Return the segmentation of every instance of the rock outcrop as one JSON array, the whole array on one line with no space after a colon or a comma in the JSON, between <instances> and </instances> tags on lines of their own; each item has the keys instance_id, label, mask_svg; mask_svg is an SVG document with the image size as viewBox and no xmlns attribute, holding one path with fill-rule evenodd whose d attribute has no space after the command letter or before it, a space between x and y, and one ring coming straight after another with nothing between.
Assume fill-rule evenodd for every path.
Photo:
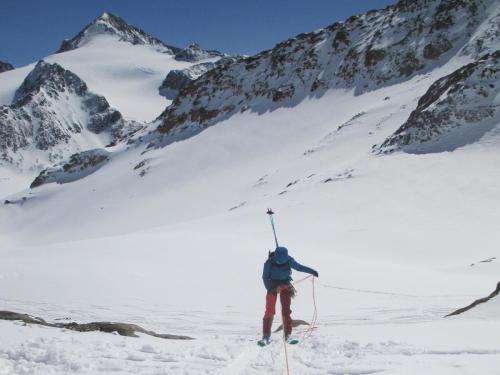
<instances>
[{"instance_id":1,"label":"rock outcrop","mask_svg":"<svg viewBox=\"0 0 500 375\"><path fill-rule=\"evenodd\" d=\"M498 282L496 288L491 294L486 297L475 300L474 302L469 305L459 309L445 316L445 317L456 316L454 315L459 315L472 309L481 304L483 304L491 300L496 297L500 294L500 282Z\"/></svg>"},{"instance_id":2,"label":"rock outcrop","mask_svg":"<svg viewBox=\"0 0 500 375\"><path fill-rule=\"evenodd\" d=\"M95 149L82 152L71 156L68 161L61 162L52 167L43 170L30 185L30 188L35 188L45 184L55 182L61 184L72 182L85 177L93 173L99 169L110 160L110 153L102 149Z\"/></svg>"},{"instance_id":3,"label":"rock outcrop","mask_svg":"<svg viewBox=\"0 0 500 375\"><path fill-rule=\"evenodd\" d=\"M0 61L0 73L11 70L15 69L14 68L12 64L4 62Z\"/></svg>"},{"instance_id":4,"label":"rock outcrop","mask_svg":"<svg viewBox=\"0 0 500 375\"><path fill-rule=\"evenodd\" d=\"M41 318L25 314L8 311L0 311L0 320L16 321L20 321L26 324L39 325L47 327L63 329L80 332L87 332L96 331L108 333L117 333L122 336L131 337L138 337L138 333L148 335L159 338L174 340L192 340L193 338L187 336L167 334L160 334L153 331L147 330L137 325L133 324L114 322L93 322L80 324L75 322L65 323L50 323Z\"/></svg>"},{"instance_id":5,"label":"rock outcrop","mask_svg":"<svg viewBox=\"0 0 500 375\"><path fill-rule=\"evenodd\" d=\"M196 62L207 59L214 58L220 58L226 55L218 51L214 50L205 50L201 48L199 44L195 43L190 44L190 45L183 49L176 51L175 59L179 61Z\"/></svg>"},{"instance_id":6,"label":"rock outcrop","mask_svg":"<svg viewBox=\"0 0 500 375\"><path fill-rule=\"evenodd\" d=\"M224 57L214 62L205 62L193 65L188 68L177 70L173 70L169 72L159 89L160 95L172 100L176 97L181 90L191 82L197 79L207 72L217 67L227 65L237 60L237 57Z\"/></svg>"},{"instance_id":7,"label":"rock outcrop","mask_svg":"<svg viewBox=\"0 0 500 375\"><path fill-rule=\"evenodd\" d=\"M496 51L477 60L436 81L420 99L416 108L405 123L378 148L383 152L390 152L396 150L401 150L412 153L424 153L450 151L478 140L490 130L500 123L500 103L498 99L500 87L500 51Z\"/></svg>"}]
</instances>

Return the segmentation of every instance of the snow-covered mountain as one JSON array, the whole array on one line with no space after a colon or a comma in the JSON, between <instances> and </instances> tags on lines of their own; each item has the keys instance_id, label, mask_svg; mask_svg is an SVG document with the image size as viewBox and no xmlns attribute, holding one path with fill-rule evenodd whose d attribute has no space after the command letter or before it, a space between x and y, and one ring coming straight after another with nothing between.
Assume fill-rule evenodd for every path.
<instances>
[{"instance_id":1,"label":"snow-covered mountain","mask_svg":"<svg viewBox=\"0 0 500 375\"><path fill-rule=\"evenodd\" d=\"M111 108L105 98L89 91L86 85L78 76L56 64L39 61L15 93L12 104L0 107L0 149L2 161L24 168L34 168L58 162L76 152L90 148L103 147L123 136L125 132L131 130L134 125L126 123L119 112Z\"/></svg>"},{"instance_id":2,"label":"snow-covered mountain","mask_svg":"<svg viewBox=\"0 0 500 375\"><path fill-rule=\"evenodd\" d=\"M94 119L85 117L94 110L88 108L88 101L82 97L77 100L66 96L66 88L55 83L54 75L40 72L52 65L67 72L60 74L76 76L75 80L86 87L115 109L118 122L123 121L121 114L125 117L125 122L136 129L139 122L145 123L157 117L171 101L160 95L158 89L164 77L172 70L189 68L194 62L178 61L175 53L185 54L186 50L169 46L139 29L128 24L122 19L109 13L104 13L87 26L75 37L64 42L59 52L44 59L45 65L35 64L5 72L0 77L0 104L4 105L0 123L2 160L22 170L39 170L81 151L103 146L114 140L116 133L111 138L98 130L100 136L87 139L80 130L88 127L92 132ZM41 100L27 104L19 102L27 77L36 75L38 85L49 87L53 101ZM197 52L211 56L205 60L200 54L201 63L218 61L220 55L197 48ZM80 92L74 88L69 88L74 92ZM47 95L42 89L40 95ZM36 134L43 131L45 135ZM33 118L39 119L33 123Z\"/></svg>"},{"instance_id":3,"label":"snow-covered mountain","mask_svg":"<svg viewBox=\"0 0 500 375\"><path fill-rule=\"evenodd\" d=\"M9 63L4 62L0 61L0 73L14 69L14 67Z\"/></svg>"},{"instance_id":4,"label":"snow-covered mountain","mask_svg":"<svg viewBox=\"0 0 500 375\"><path fill-rule=\"evenodd\" d=\"M420 0L416 1L401 1L382 10L372 11L360 16L354 16L345 21L311 33L302 34L276 45L273 49L213 70L186 87L173 104L160 116L159 133L173 135L176 139L187 136L240 112L250 110L260 113L280 107L295 105L308 97L321 96L326 90L334 88L353 89L356 95L407 80L429 72L444 64L457 55L473 60L485 53L494 51L499 48L498 25L500 18L500 7L498 2L493 0Z\"/></svg>"}]
</instances>

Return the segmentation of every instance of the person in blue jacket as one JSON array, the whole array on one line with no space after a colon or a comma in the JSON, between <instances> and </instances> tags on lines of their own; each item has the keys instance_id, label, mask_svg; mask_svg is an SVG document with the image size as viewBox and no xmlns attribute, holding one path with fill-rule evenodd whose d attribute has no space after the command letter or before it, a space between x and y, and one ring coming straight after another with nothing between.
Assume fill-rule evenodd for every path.
<instances>
[{"instance_id":1,"label":"person in blue jacket","mask_svg":"<svg viewBox=\"0 0 500 375\"><path fill-rule=\"evenodd\" d=\"M295 291L291 283L292 279L291 274L293 269L302 272L308 273L318 278L318 272L311 268L299 264L293 257L289 256L288 251L286 247L278 246L273 253L270 253L268 259L264 264L262 277L267 293L265 314L263 320L263 337L261 341L264 344L269 343L271 334L272 323L275 313L275 309L278 293L280 296L281 303L285 338L289 341L292 330L291 308L290 310L291 300Z\"/></svg>"}]
</instances>

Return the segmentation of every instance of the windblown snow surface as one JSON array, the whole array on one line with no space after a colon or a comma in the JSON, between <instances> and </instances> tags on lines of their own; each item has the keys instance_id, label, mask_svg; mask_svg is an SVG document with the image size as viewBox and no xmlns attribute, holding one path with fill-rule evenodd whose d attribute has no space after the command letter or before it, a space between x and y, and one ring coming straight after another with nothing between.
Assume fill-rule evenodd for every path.
<instances>
[{"instance_id":1,"label":"windblown snow surface","mask_svg":"<svg viewBox=\"0 0 500 375\"><path fill-rule=\"evenodd\" d=\"M142 154L143 146L117 155L107 165L82 180L62 185L52 184L2 197L14 200L26 197L25 203L0 206L0 309L29 313L53 321L64 318L80 322L109 320L135 323L158 332L193 336L194 341L170 341L150 337L128 338L102 333L80 333L0 321L0 374L285 374L284 348L278 333L269 348L258 348L265 293L261 280L262 266L274 242L265 209L275 209L278 238L298 261L319 270L315 291L319 318L312 336L288 348L290 374L500 374L500 360L498 303L481 306L481 313L443 319L446 314L490 293L498 281L499 262L477 263L498 255L500 135L490 132L479 141L451 152L420 155L400 153L379 156L371 151L403 124L431 83L465 63L454 60L442 68L400 84L354 97L353 92L333 90L318 99L308 99L293 108L284 108L258 115L254 113L239 114L186 140ZM298 294L292 305L294 319L310 320L313 313L312 284L309 279L297 285ZM118 98L96 89L121 111Z\"/></svg>"}]
</instances>

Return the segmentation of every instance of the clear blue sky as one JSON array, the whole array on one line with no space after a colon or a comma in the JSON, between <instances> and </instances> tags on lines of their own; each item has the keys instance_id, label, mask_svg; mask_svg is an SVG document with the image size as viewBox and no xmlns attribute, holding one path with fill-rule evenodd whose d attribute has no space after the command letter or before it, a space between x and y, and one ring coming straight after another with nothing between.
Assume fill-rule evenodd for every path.
<instances>
[{"instance_id":1,"label":"clear blue sky","mask_svg":"<svg viewBox=\"0 0 500 375\"><path fill-rule=\"evenodd\" d=\"M259 51L273 47L276 43L300 33L314 30L359 13L393 4L397 0L176 0L146 0L140 1L122 0L1 0L0 11L0 60L19 66L38 60L58 49L63 39L72 37L93 19L105 11L119 15L131 24L140 27L151 35L159 38L168 44L183 47L192 42L197 42L206 48L217 49L230 54L253 54Z\"/></svg>"}]
</instances>

